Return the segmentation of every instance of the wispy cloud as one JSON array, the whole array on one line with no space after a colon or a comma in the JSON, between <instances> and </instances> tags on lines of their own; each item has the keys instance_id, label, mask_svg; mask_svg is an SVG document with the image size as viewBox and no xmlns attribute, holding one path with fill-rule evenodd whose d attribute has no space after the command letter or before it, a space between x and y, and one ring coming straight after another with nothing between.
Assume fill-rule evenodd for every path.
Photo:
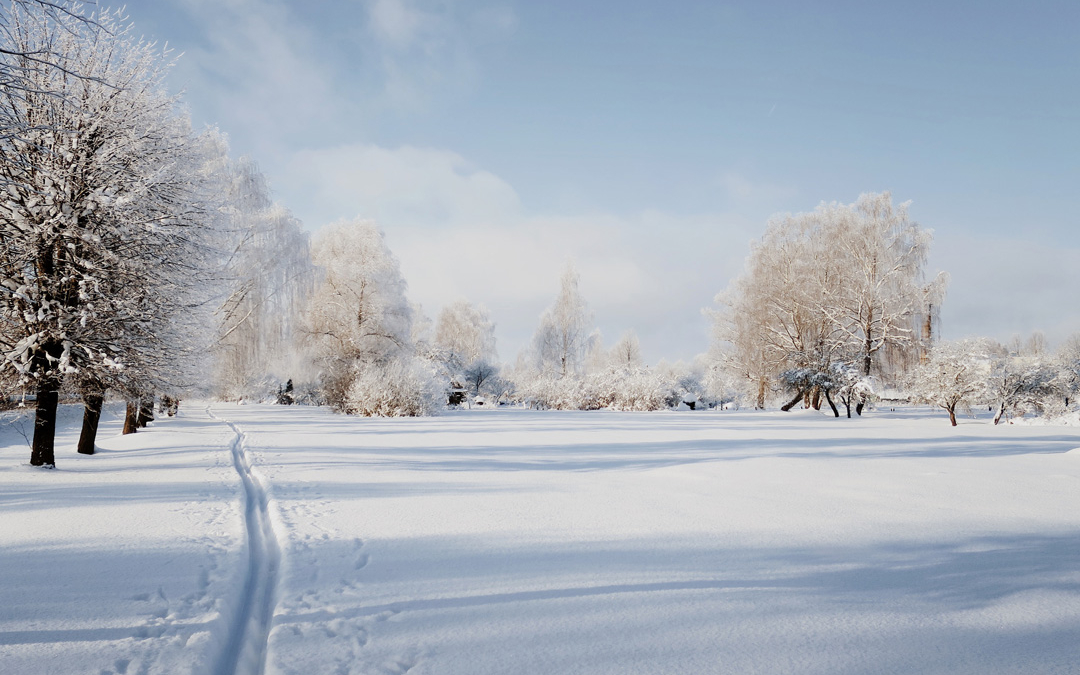
<instances>
[{"instance_id":1,"label":"wispy cloud","mask_svg":"<svg viewBox=\"0 0 1080 675\"><path fill-rule=\"evenodd\" d=\"M498 319L500 346L507 359L527 342L541 311L555 297L560 269L568 259L575 260L582 276L582 288L604 333L614 337L627 328L637 329L647 356L691 356L707 347L707 325L699 313L741 268L748 244L759 225L733 216L706 215L688 216L652 211L629 216L600 213L576 214L534 214L525 211L514 188L505 180L446 150L405 146L395 148L355 144L297 154L289 180L295 191L308 193L314 211L305 220L313 225L342 217L373 217L385 230L392 249L399 258L413 298L432 311L459 298L485 303Z\"/></svg>"},{"instance_id":2,"label":"wispy cloud","mask_svg":"<svg viewBox=\"0 0 1080 675\"><path fill-rule=\"evenodd\" d=\"M508 5L493 2L464 5L452 3L418 0L367 0L367 32L371 39L369 53L381 66L384 103L396 107L421 107L433 96L448 88L472 87L477 79L477 67L473 52L476 44L507 37L516 25L516 18Z\"/></svg>"},{"instance_id":3,"label":"wispy cloud","mask_svg":"<svg viewBox=\"0 0 1080 675\"><path fill-rule=\"evenodd\" d=\"M738 173L729 171L720 175L718 182L725 192L729 202L736 205L748 205L775 204L778 211L781 203L794 197L799 193L794 187L777 185L761 181L753 181Z\"/></svg>"}]
</instances>

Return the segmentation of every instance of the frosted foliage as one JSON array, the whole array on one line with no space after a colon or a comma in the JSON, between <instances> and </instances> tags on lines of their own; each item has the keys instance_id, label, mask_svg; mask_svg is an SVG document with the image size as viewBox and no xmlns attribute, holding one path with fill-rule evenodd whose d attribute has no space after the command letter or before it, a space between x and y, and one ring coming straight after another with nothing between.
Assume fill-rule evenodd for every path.
<instances>
[{"instance_id":1,"label":"frosted foliage","mask_svg":"<svg viewBox=\"0 0 1080 675\"><path fill-rule=\"evenodd\" d=\"M1056 363L1044 354L1025 354L1005 353L997 355L993 360L988 385L990 398L997 406L994 423L1000 423L1006 416L1033 413L1060 412L1069 393L1062 388L1061 371Z\"/></svg>"},{"instance_id":2,"label":"frosted foliage","mask_svg":"<svg viewBox=\"0 0 1080 675\"><path fill-rule=\"evenodd\" d=\"M221 148L210 135L195 136L162 84L168 65L150 45L140 42L111 15L97 15L94 20L43 18L32 3L11 5L0 56L8 70L19 70L25 88L0 87L0 121L5 131L0 140L0 247L4 248L0 272L0 347L4 366L43 387L70 375L89 388L115 387L128 391L184 387L198 380L191 366L209 343L208 288L216 261L211 235L219 205L215 168L220 164ZM48 53L56 67L44 67L18 53Z\"/></svg>"},{"instance_id":3,"label":"frosted foliage","mask_svg":"<svg viewBox=\"0 0 1080 675\"><path fill-rule=\"evenodd\" d=\"M611 356L604 345L602 330L595 328L586 339L586 344L584 362L584 371L589 374L601 371L607 368L611 365Z\"/></svg>"},{"instance_id":4,"label":"frosted foliage","mask_svg":"<svg viewBox=\"0 0 1080 675\"><path fill-rule=\"evenodd\" d=\"M357 373L348 387L342 408L345 413L367 416L404 417L413 416L424 416L434 414L443 403L443 389L437 386L430 370L423 361L416 359L395 359L388 362L372 364L357 369Z\"/></svg>"},{"instance_id":5,"label":"frosted foliage","mask_svg":"<svg viewBox=\"0 0 1080 675\"><path fill-rule=\"evenodd\" d=\"M673 382L656 371L641 367L615 367L605 372L594 374L588 378L587 387L596 401L598 407L627 411L642 411L659 410L666 407L673 388Z\"/></svg>"},{"instance_id":6,"label":"frosted foliage","mask_svg":"<svg viewBox=\"0 0 1080 675\"><path fill-rule=\"evenodd\" d=\"M587 305L579 290L579 277L573 266L567 266L561 280L560 291L554 303L542 314L538 328L533 339L533 352L536 368L544 375L562 377L581 373L587 346L590 318Z\"/></svg>"},{"instance_id":7,"label":"frosted foliage","mask_svg":"<svg viewBox=\"0 0 1080 675\"><path fill-rule=\"evenodd\" d=\"M266 397L284 380L301 378L303 364L297 363L296 332L300 317L313 290L314 272L310 257L308 237L297 220L283 207L272 202L266 180L249 161L241 161L230 167L231 182L228 197L228 231L230 256L226 271L229 293L218 311L220 336L215 350L218 394L224 398Z\"/></svg>"},{"instance_id":8,"label":"frosted foliage","mask_svg":"<svg viewBox=\"0 0 1080 675\"><path fill-rule=\"evenodd\" d=\"M418 363L411 340L412 311L405 295L406 285L400 273L397 261L386 246L382 233L370 220L339 221L323 229L312 243L312 256L323 277L312 298L304 331L320 367L324 397L329 403L341 410L369 415L424 414L431 409L417 402L426 400L432 374ZM402 398L395 403L386 398L392 394ZM401 376L399 383L387 380Z\"/></svg>"},{"instance_id":9,"label":"frosted foliage","mask_svg":"<svg viewBox=\"0 0 1080 675\"><path fill-rule=\"evenodd\" d=\"M478 362L493 363L498 361L494 332L495 327L485 307L473 305L466 301L458 301L444 308L440 313L436 324L434 338L434 348L437 360L443 363L449 377L456 378L470 365Z\"/></svg>"},{"instance_id":10,"label":"frosted foliage","mask_svg":"<svg viewBox=\"0 0 1080 675\"><path fill-rule=\"evenodd\" d=\"M610 352L610 361L612 365L624 368L639 368L642 364L642 359L639 339L634 331L630 330L625 332L618 342L613 346Z\"/></svg>"},{"instance_id":11,"label":"frosted foliage","mask_svg":"<svg viewBox=\"0 0 1080 675\"><path fill-rule=\"evenodd\" d=\"M754 400L757 407L763 407L776 377L783 372L811 368L826 373L836 364L854 365L864 377L872 374L892 378L919 358L934 337L934 319L944 293L945 275L926 283L924 270L931 234L909 219L906 203L894 207L890 193L863 194L855 204L823 204L814 212L772 219L762 239L753 245L744 273L717 300L723 309L714 313L714 339L731 345L729 349L715 349L734 378Z\"/></svg>"},{"instance_id":12,"label":"frosted foliage","mask_svg":"<svg viewBox=\"0 0 1080 675\"><path fill-rule=\"evenodd\" d=\"M551 375L537 377L524 387L524 393L527 400L535 407L543 409L568 410L587 410L602 409L644 411L663 409L669 405L677 385L672 379L655 370L643 368L612 368L582 377L558 377Z\"/></svg>"},{"instance_id":13,"label":"frosted foliage","mask_svg":"<svg viewBox=\"0 0 1080 675\"><path fill-rule=\"evenodd\" d=\"M907 385L908 394L913 401L937 406L948 412L952 425L956 425L956 413L973 403L986 400L988 393L987 387L991 369L991 354L994 348L987 340L973 339L954 342L939 342L930 350L925 362L912 370Z\"/></svg>"},{"instance_id":14,"label":"frosted foliage","mask_svg":"<svg viewBox=\"0 0 1080 675\"><path fill-rule=\"evenodd\" d=\"M1063 403L1067 405L1080 391L1080 335L1072 335L1064 342L1058 350L1055 358L1058 368L1057 387L1064 397Z\"/></svg>"}]
</instances>

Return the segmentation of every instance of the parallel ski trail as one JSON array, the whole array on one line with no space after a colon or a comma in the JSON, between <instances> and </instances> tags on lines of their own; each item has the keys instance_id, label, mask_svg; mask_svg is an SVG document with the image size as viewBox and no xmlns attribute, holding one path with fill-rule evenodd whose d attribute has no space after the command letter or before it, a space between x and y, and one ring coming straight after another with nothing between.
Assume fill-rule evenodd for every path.
<instances>
[{"instance_id":1,"label":"parallel ski trail","mask_svg":"<svg viewBox=\"0 0 1080 675\"><path fill-rule=\"evenodd\" d=\"M240 477L244 491L244 514L248 553L247 568L236 614L230 627L226 645L213 675L263 675L266 666L268 637L274 608L281 551L269 514L267 491L258 473L254 471L245 447L245 434L237 425L216 416L207 406L208 415L228 425L235 435L231 448L234 467Z\"/></svg>"}]
</instances>

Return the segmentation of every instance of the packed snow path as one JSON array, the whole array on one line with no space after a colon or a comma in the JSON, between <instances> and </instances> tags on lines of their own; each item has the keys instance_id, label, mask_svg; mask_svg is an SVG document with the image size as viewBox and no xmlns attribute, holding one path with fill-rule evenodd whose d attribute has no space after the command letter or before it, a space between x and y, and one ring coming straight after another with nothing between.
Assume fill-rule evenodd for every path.
<instances>
[{"instance_id":1,"label":"packed snow path","mask_svg":"<svg viewBox=\"0 0 1080 675\"><path fill-rule=\"evenodd\" d=\"M495 410L451 413L432 419L356 419L316 408L213 404L214 419L199 405L132 437L117 437L117 420L108 420L97 457L59 451L57 471L31 470L23 440L10 432L0 438L0 671L24 674L251 673L264 666L269 675L425 673L483 675L670 673L1074 673L1080 656L1080 446L1073 428L1002 426L965 418L955 430L938 411L880 410L853 421L804 412L568 413ZM74 445L78 411L69 411L65 444Z\"/></svg>"},{"instance_id":2,"label":"packed snow path","mask_svg":"<svg viewBox=\"0 0 1080 675\"><path fill-rule=\"evenodd\" d=\"M269 497L260 477L253 468L245 447L245 433L232 422L224 421L235 435L230 447L233 463L244 489L244 516L247 550L247 566L236 615L227 633L228 637L220 663L215 671L216 675L263 675L266 663L267 642L273 610L277 577L280 560L280 551L269 511ZM206 412L216 419L221 419L208 408Z\"/></svg>"}]
</instances>

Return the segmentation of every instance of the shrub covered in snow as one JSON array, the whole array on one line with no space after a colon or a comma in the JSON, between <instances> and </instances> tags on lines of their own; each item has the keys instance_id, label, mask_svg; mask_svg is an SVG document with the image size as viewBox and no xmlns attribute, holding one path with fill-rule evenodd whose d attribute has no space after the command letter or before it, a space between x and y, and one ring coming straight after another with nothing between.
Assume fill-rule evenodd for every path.
<instances>
[{"instance_id":1,"label":"shrub covered in snow","mask_svg":"<svg viewBox=\"0 0 1080 675\"><path fill-rule=\"evenodd\" d=\"M587 377L585 389L590 393L589 401L594 402L597 407L615 410L636 411L660 410L666 407L671 394L673 383L656 372L643 367L629 368L620 368L616 367Z\"/></svg>"},{"instance_id":2,"label":"shrub covered in snow","mask_svg":"<svg viewBox=\"0 0 1080 675\"><path fill-rule=\"evenodd\" d=\"M596 409L601 407L592 401L586 389L584 380L576 377L560 377L545 375L541 375L524 383L519 387L520 395L527 404L538 409L569 410Z\"/></svg>"},{"instance_id":3,"label":"shrub covered in snow","mask_svg":"<svg viewBox=\"0 0 1080 675\"><path fill-rule=\"evenodd\" d=\"M346 393L342 408L345 413L367 416L406 417L436 414L444 402L443 392L429 367L417 359L395 359L385 363L369 364L360 367Z\"/></svg>"}]
</instances>

